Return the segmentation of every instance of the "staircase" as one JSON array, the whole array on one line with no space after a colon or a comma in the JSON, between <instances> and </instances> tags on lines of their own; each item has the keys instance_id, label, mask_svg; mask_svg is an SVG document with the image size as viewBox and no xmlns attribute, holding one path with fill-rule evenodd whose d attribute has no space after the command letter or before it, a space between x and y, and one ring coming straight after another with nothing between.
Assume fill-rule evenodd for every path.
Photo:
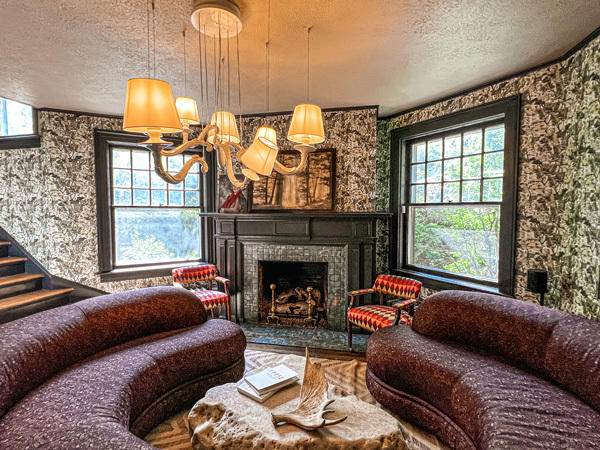
<instances>
[{"instance_id":1,"label":"staircase","mask_svg":"<svg viewBox=\"0 0 600 450\"><path fill-rule=\"evenodd\" d=\"M0 323L4 323L44 310L70 303L70 294L74 289L69 287L56 289L50 288L43 289L53 284L44 273L28 273L25 266L34 267L28 257L12 255L22 253L15 249L15 253L11 252L11 241L0 241Z\"/></svg>"}]
</instances>

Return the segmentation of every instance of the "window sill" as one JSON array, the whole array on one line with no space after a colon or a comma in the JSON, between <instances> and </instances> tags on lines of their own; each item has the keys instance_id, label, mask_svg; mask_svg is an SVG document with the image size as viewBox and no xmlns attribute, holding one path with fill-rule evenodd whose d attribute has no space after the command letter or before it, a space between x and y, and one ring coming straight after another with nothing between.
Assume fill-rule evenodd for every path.
<instances>
[{"instance_id":1,"label":"window sill","mask_svg":"<svg viewBox=\"0 0 600 450\"><path fill-rule=\"evenodd\" d=\"M0 150L20 149L25 148L39 148L41 145L41 137L38 135L28 135L24 136L4 136L0 137Z\"/></svg>"},{"instance_id":2,"label":"window sill","mask_svg":"<svg viewBox=\"0 0 600 450\"><path fill-rule=\"evenodd\" d=\"M462 290L494 294L509 297L511 297L500 292L498 287L493 287L480 284L474 282L470 282L443 277L405 269L392 269L391 273L420 281L424 287L436 290Z\"/></svg>"},{"instance_id":3,"label":"window sill","mask_svg":"<svg viewBox=\"0 0 600 450\"><path fill-rule=\"evenodd\" d=\"M99 273L101 282L123 281L171 276L174 268L189 266L200 263L198 261L186 261L182 262L160 265L115 269L109 272Z\"/></svg>"}]
</instances>

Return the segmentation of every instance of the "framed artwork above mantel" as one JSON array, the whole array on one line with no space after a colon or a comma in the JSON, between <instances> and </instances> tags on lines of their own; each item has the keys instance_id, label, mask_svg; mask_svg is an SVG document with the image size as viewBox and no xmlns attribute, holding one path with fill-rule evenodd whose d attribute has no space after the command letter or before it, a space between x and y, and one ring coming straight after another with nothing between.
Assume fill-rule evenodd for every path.
<instances>
[{"instance_id":1,"label":"framed artwork above mantel","mask_svg":"<svg viewBox=\"0 0 600 450\"><path fill-rule=\"evenodd\" d=\"M296 175L282 175L275 171L268 177L263 177L258 181L252 182L249 187L248 212L290 212L294 211L315 212L333 212L335 207L336 149L319 149L308 155L306 167ZM292 151L280 151L277 160L287 167L293 167L298 165L300 161L300 152Z\"/></svg>"}]
</instances>

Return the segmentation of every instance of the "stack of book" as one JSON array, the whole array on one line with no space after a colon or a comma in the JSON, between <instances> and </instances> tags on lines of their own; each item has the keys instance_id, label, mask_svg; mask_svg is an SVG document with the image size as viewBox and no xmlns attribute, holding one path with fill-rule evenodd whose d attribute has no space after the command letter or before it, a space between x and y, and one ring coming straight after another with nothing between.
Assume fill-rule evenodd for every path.
<instances>
[{"instance_id":1,"label":"stack of book","mask_svg":"<svg viewBox=\"0 0 600 450\"><path fill-rule=\"evenodd\" d=\"M237 388L240 393L249 397L258 402L262 403L284 387L294 383L298 380L298 374L285 365L282 364L275 367L267 369L255 374L245 377L243 382Z\"/></svg>"}]
</instances>

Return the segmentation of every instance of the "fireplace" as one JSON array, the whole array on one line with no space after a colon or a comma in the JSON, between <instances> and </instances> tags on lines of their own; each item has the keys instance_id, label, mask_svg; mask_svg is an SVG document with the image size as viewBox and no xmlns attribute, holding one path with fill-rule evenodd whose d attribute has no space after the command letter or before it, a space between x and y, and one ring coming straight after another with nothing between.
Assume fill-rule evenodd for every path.
<instances>
[{"instance_id":1,"label":"fireplace","mask_svg":"<svg viewBox=\"0 0 600 450\"><path fill-rule=\"evenodd\" d=\"M327 287L328 269L328 262L292 262L270 261L258 261L258 322L263 323L275 323L287 326L329 328L328 317L328 291Z\"/></svg>"}]
</instances>

